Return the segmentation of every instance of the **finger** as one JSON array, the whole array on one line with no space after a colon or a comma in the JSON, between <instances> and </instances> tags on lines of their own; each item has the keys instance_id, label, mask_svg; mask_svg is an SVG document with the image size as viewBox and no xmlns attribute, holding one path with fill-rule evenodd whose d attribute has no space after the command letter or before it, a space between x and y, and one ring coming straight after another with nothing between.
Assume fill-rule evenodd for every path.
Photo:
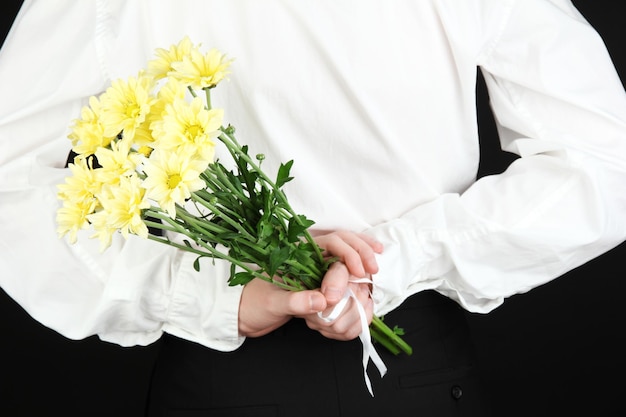
<instances>
[{"instance_id":1,"label":"finger","mask_svg":"<svg viewBox=\"0 0 626 417\"><path fill-rule=\"evenodd\" d=\"M358 301L362 306L366 316L367 325L371 324L373 316L373 311L374 305L373 300L371 297L371 288L369 284L359 284L358 289L354 292L356 296Z\"/></svg>"},{"instance_id":2,"label":"finger","mask_svg":"<svg viewBox=\"0 0 626 417\"><path fill-rule=\"evenodd\" d=\"M370 236L363 234L357 234L350 232L338 231L326 237L324 241L325 249L330 253L339 257L348 267L350 273L358 277L363 277L367 273L373 274L379 271L375 255L382 252L382 244Z\"/></svg>"},{"instance_id":3,"label":"finger","mask_svg":"<svg viewBox=\"0 0 626 417\"><path fill-rule=\"evenodd\" d=\"M334 262L329 268L325 275L321 285L321 291L325 298L328 305L335 305L342 299L348 287L350 276L347 266L341 262Z\"/></svg>"},{"instance_id":4,"label":"finger","mask_svg":"<svg viewBox=\"0 0 626 417\"><path fill-rule=\"evenodd\" d=\"M370 325L373 315L373 302L369 294L369 288L364 285L360 285L361 288L353 288L352 290L356 298L351 297L339 316L332 321L325 320L317 315L304 317L308 326L312 329L316 330L326 337L338 340L351 340L358 336L363 330L364 325L361 316L361 312L358 304L360 304L365 315L365 325ZM331 316L334 311L334 307L323 311L323 317Z\"/></svg>"},{"instance_id":5,"label":"finger","mask_svg":"<svg viewBox=\"0 0 626 417\"><path fill-rule=\"evenodd\" d=\"M382 243L372 236L368 235L364 233L357 233L356 235L368 244L368 245L374 252L378 253L382 253L384 248Z\"/></svg>"},{"instance_id":6,"label":"finger","mask_svg":"<svg viewBox=\"0 0 626 417\"><path fill-rule=\"evenodd\" d=\"M315 290L293 291L283 291L275 294L274 307L280 311L292 316L300 316L312 314L316 314L323 311L327 306L327 301L324 295L319 291Z\"/></svg>"},{"instance_id":7,"label":"finger","mask_svg":"<svg viewBox=\"0 0 626 417\"><path fill-rule=\"evenodd\" d=\"M360 314L356 305L357 301L354 299L350 299L345 309L340 316L331 322L327 322L321 319L316 315L315 317L311 316L307 318L306 322L309 327L319 332L325 337L337 340L351 340L357 337L363 330L363 326Z\"/></svg>"},{"instance_id":8,"label":"finger","mask_svg":"<svg viewBox=\"0 0 626 417\"><path fill-rule=\"evenodd\" d=\"M329 236L335 234L345 238L350 235L358 237L359 239L363 241L369 246L377 253L382 253L383 249L383 244L374 237L363 233L357 233L344 230L331 231L329 230L319 230L315 232L311 232L313 236L317 237L322 236Z\"/></svg>"},{"instance_id":9,"label":"finger","mask_svg":"<svg viewBox=\"0 0 626 417\"><path fill-rule=\"evenodd\" d=\"M371 295L371 284L367 283L350 283L349 286L355 296L364 308L368 305L371 300L372 302Z\"/></svg>"}]
</instances>

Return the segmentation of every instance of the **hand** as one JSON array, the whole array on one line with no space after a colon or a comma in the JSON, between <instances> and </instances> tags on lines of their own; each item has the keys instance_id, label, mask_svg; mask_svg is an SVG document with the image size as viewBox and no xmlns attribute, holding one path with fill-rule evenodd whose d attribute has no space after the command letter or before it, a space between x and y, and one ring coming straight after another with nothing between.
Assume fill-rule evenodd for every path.
<instances>
[{"instance_id":1,"label":"hand","mask_svg":"<svg viewBox=\"0 0 626 417\"><path fill-rule=\"evenodd\" d=\"M322 293L324 294L327 307L323 312L324 317L328 316L334 307L343 297L349 287L365 311L366 320L368 325L372 322L373 310L373 302L370 296L370 283L349 283L351 279L358 278L349 273L346 265L339 261L332 264L325 276L322 285ZM363 329L360 314L355 299L350 298L339 317L329 323L317 314L298 315L306 321L309 328L319 331L323 336L337 340L351 340L359 336Z\"/></svg>"},{"instance_id":2,"label":"hand","mask_svg":"<svg viewBox=\"0 0 626 417\"><path fill-rule=\"evenodd\" d=\"M295 316L304 318L309 326L327 337L340 340L349 340L357 337L361 330L360 317L354 300L350 300L340 317L329 324L319 317L318 313L337 304L343 297L349 285L365 309L367 317L371 321L373 306L369 294L370 288L369 284L348 283L351 279L364 277L378 270L374 254L382 252L382 245L369 236L345 231L316 233L315 239L327 256L339 257L340 261L333 263L323 279L321 290L312 290L296 292L284 290L271 283L258 279L254 279L244 287L240 303L239 316L239 330L241 335L248 337L260 337L278 328Z\"/></svg>"},{"instance_id":3,"label":"hand","mask_svg":"<svg viewBox=\"0 0 626 417\"><path fill-rule=\"evenodd\" d=\"M239 331L242 336L251 337L257 337L262 336L278 328L287 322L294 316L316 315L327 307L326 297L318 290L294 291L285 290L271 283L256 277L244 287L240 301L239 316Z\"/></svg>"},{"instance_id":4,"label":"hand","mask_svg":"<svg viewBox=\"0 0 626 417\"><path fill-rule=\"evenodd\" d=\"M370 283L354 283L349 281L360 278L369 277L379 271L375 256L376 253L382 253L383 245L370 236L346 231L336 231L331 233L316 232L314 238L317 244L325 250L325 255L338 257L340 261L333 263L326 274L322 282L321 291L326 297L327 309L323 312L323 316L327 316L335 305L343 298L349 287L364 309L368 324L371 323L373 312L373 302L370 296L371 288ZM359 336L362 330L362 325L359 310L354 298L350 298L341 315L331 322L325 321L316 314L312 314L301 316L310 328L318 331L326 337L338 340L351 340Z\"/></svg>"}]
</instances>

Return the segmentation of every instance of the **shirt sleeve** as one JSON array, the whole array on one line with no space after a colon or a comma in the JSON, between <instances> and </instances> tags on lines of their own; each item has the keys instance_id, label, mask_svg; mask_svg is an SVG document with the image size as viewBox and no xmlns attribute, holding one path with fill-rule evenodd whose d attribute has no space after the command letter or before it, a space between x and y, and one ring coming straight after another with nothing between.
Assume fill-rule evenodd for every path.
<instances>
[{"instance_id":1,"label":"shirt sleeve","mask_svg":"<svg viewBox=\"0 0 626 417\"><path fill-rule=\"evenodd\" d=\"M101 254L97 242L84 233L74 246L57 237L55 216L59 203L56 186L70 173L64 166L71 144L67 138L68 126L79 114L88 97L102 92L108 83L106 55L117 24L115 13L128 3L110 4L96 1L52 2L26 0L0 53L0 160L0 286L35 319L69 338L78 339L97 334L102 339L125 346L149 344L168 332L218 350L235 350L244 340L238 333L238 309L242 286L230 287L227 283L229 267L220 261L203 263L199 273L193 269L193 256L169 246L132 236L128 240L116 235L111 247Z\"/></svg>"},{"instance_id":2,"label":"shirt sleeve","mask_svg":"<svg viewBox=\"0 0 626 417\"><path fill-rule=\"evenodd\" d=\"M385 243L385 252L379 258L380 273L374 277L375 313L381 315L391 310L412 294L425 289L434 289L454 299L470 311L486 313L501 305L506 297L528 291L551 280L615 247L626 239L626 94L601 38L569 1L553 0L520 0L512 2L498 29L486 42L476 61L485 77L503 149L520 155L503 174L482 177L461 194L446 194L411 211L401 218L377 226L368 231Z\"/></svg>"}]
</instances>

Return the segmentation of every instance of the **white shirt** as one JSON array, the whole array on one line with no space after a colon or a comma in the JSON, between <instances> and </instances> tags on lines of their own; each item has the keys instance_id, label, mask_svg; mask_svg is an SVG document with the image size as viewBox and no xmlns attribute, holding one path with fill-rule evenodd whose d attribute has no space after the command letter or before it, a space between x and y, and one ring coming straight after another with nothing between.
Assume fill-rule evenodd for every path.
<instances>
[{"instance_id":1,"label":"white shirt","mask_svg":"<svg viewBox=\"0 0 626 417\"><path fill-rule=\"evenodd\" d=\"M83 234L74 246L56 236L57 186L69 172L63 168L70 147L69 126L89 97L101 93L112 80L133 75L153 57L154 48L172 46L186 35L207 48L216 47L234 59L231 77L216 89L211 102L225 110L225 120L237 127L237 137L255 153L266 153L263 167L271 172L282 162L294 159L293 180L285 189L294 208L316 222L315 228L365 231L383 241L385 252L378 257L380 272L374 276L375 313L381 315L397 307L410 295L429 288L439 291L473 312L490 312L508 297L541 285L611 249L626 239L626 96L600 37L567 0L487 0L339 1L335 0L93 1L26 1L0 53L0 286L35 318L71 339L98 334L102 339L123 345L149 344L165 331L219 350L234 350L244 341L237 333L237 310L242 287L227 286L228 265L206 261L198 274L192 267L193 256L148 240L118 237L111 248L100 254L98 242ZM504 173L475 180L479 158L475 102L476 67L485 75L504 150L521 155Z\"/></svg>"}]
</instances>

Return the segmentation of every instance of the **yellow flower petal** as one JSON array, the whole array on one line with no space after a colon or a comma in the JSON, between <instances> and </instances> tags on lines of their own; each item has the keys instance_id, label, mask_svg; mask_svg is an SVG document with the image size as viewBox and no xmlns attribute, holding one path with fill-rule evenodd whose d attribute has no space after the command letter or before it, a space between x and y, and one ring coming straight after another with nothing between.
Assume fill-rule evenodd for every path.
<instances>
[{"instance_id":1,"label":"yellow flower petal","mask_svg":"<svg viewBox=\"0 0 626 417\"><path fill-rule=\"evenodd\" d=\"M157 48L155 51L156 58L148 62L147 67L147 74L158 80L166 77L169 72L173 70L172 63L182 61L183 57L189 54L193 46L191 41L188 36L185 36L177 45L171 45L169 49Z\"/></svg>"},{"instance_id":2,"label":"yellow flower petal","mask_svg":"<svg viewBox=\"0 0 626 417\"><path fill-rule=\"evenodd\" d=\"M229 68L233 59L227 59L225 55L214 48L203 54L197 49L192 49L189 54L183 57L182 61L172 63L171 66L175 69L169 75L180 80L184 84L196 89L213 88L230 73Z\"/></svg>"},{"instance_id":3,"label":"yellow flower petal","mask_svg":"<svg viewBox=\"0 0 626 417\"><path fill-rule=\"evenodd\" d=\"M146 194L148 198L155 201L171 218L176 218L175 204L181 205L190 197L191 193L205 187L204 181L200 178L200 174L207 168L207 161L199 159L188 153L166 152L161 150L153 153L144 166L144 172L147 177L143 180L143 185L146 189Z\"/></svg>"},{"instance_id":4,"label":"yellow flower petal","mask_svg":"<svg viewBox=\"0 0 626 417\"><path fill-rule=\"evenodd\" d=\"M204 106L202 99L197 97L190 102L180 99L176 100L171 104L167 104L163 119L158 123L153 125L153 134L157 142L156 146L166 150L172 150L179 149L183 152L197 154L208 162L213 160L215 149L215 138L220 134L220 130L223 120L223 109L217 109L207 110Z\"/></svg>"},{"instance_id":5,"label":"yellow flower petal","mask_svg":"<svg viewBox=\"0 0 626 417\"><path fill-rule=\"evenodd\" d=\"M126 80L119 79L113 81L111 85L107 90L101 101L102 108L101 119L104 126L104 136L116 136L122 132L125 140L133 141L135 131L146 119L155 100L151 94L151 90L154 85L154 79L146 76L140 76L138 77L130 77Z\"/></svg>"}]
</instances>

